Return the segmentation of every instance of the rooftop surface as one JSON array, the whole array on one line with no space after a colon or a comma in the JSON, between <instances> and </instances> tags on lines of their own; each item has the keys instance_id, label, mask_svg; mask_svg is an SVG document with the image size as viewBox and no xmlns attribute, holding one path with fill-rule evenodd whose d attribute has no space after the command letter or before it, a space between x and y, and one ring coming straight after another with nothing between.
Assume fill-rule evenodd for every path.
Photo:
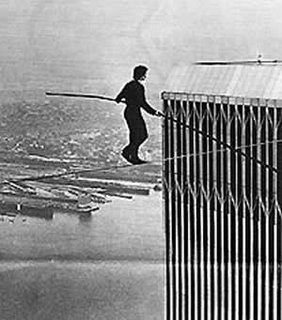
<instances>
[{"instance_id":1,"label":"rooftop surface","mask_svg":"<svg viewBox=\"0 0 282 320\"><path fill-rule=\"evenodd\" d=\"M282 100L282 66L279 64L272 64L262 65L258 64L248 65L192 65L186 66L180 65L174 68L165 86L165 90L168 92L178 92L193 93L211 95L220 95L238 97L256 98L267 99Z\"/></svg>"}]
</instances>

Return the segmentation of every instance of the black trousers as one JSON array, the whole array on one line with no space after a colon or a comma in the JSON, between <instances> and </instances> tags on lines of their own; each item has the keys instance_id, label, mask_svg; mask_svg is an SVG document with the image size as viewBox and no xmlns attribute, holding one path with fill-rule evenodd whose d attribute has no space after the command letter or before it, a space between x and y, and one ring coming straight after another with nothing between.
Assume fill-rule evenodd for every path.
<instances>
[{"instance_id":1,"label":"black trousers","mask_svg":"<svg viewBox=\"0 0 282 320\"><path fill-rule=\"evenodd\" d=\"M129 130L129 144L125 147L123 151L128 154L130 154L135 160L138 156L138 150L142 143L148 138L148 134L145 122L142 116L140 111L136 112L136 110L132 111L128 108L126 108L124 114L125 119L127 123Z\"/></svg>"}]
</instances>

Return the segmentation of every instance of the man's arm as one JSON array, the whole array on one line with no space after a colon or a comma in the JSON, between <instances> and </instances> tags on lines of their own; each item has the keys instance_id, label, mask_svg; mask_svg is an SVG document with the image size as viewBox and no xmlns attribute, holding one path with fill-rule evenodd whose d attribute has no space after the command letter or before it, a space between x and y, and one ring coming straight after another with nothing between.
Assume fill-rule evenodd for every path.
<instances>
[{"instance_id":1,"label":"man's arm","mask_svg":"<svg viewBox=\"0 0 282 320\"><path fill-rule=\"evenodd\" d=\"M127 83L116 97L115 100L117 103L120 103L122 99L126 97L126 94L128 86Z\"/></svg>"},{"instance_id":2,"label":"man's arm","mask_svg":"<svg viewBox=\"0 0 282 320\"><path fill-rule=\"evenodd\" d=\"M142 105L143 109L147 112L152 115L155 115L157 111L157 110L152 107L148 104L146 100L145 100Z\"/></svg>"},{"instance_id":3,"label":"man's arm","mask_svg":"<svg viewBox=\"0 0 282 320\"><path fill-rule=\"evenodd\" d=\"M147 112L152 115L159 116L163 115L162 114L161 112L157 110L150 106L150 105L146 100L145 95L145 91L143 86L142 89L142 108Z\"/></svg>"}]
</instances>

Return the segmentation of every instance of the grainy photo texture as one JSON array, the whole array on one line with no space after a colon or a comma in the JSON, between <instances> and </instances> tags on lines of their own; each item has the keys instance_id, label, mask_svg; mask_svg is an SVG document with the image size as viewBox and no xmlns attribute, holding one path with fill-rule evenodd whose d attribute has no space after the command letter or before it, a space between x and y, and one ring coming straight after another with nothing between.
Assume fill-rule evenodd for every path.
<instances>
[{"instance_id":1,"label":"grainy photo texture","mask_svg":"<svg viewBox=\"0 0 282 320\"><path fill-rule=\"evenodd\" d=\"M281 183L282 165L282 21L280 17L282 6L278 0L235 1L227 0L196 1L170 0L131 1L127 0L2 0L0 6L0 320L138 320L281 319L282 203Z\"/></svg>"}]
</instances>

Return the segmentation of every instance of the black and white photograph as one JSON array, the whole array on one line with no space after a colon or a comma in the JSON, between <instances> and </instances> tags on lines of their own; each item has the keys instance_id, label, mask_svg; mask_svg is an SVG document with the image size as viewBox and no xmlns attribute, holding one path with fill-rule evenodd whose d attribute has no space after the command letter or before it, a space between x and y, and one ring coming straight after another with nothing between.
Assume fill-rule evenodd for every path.
<instances>
[{"instance_id":1,"label":"black and white photograph","mask_svg":"<svg viewBox=\"0 0 282 320\"><path fill-rule=\"evenodd\" d=\"M0 320L269 320L282 320L282 34L281 3L277 0L207 0L153 0L141 2L125 0L0 0Z\"/></svg>"}]
</instances>

